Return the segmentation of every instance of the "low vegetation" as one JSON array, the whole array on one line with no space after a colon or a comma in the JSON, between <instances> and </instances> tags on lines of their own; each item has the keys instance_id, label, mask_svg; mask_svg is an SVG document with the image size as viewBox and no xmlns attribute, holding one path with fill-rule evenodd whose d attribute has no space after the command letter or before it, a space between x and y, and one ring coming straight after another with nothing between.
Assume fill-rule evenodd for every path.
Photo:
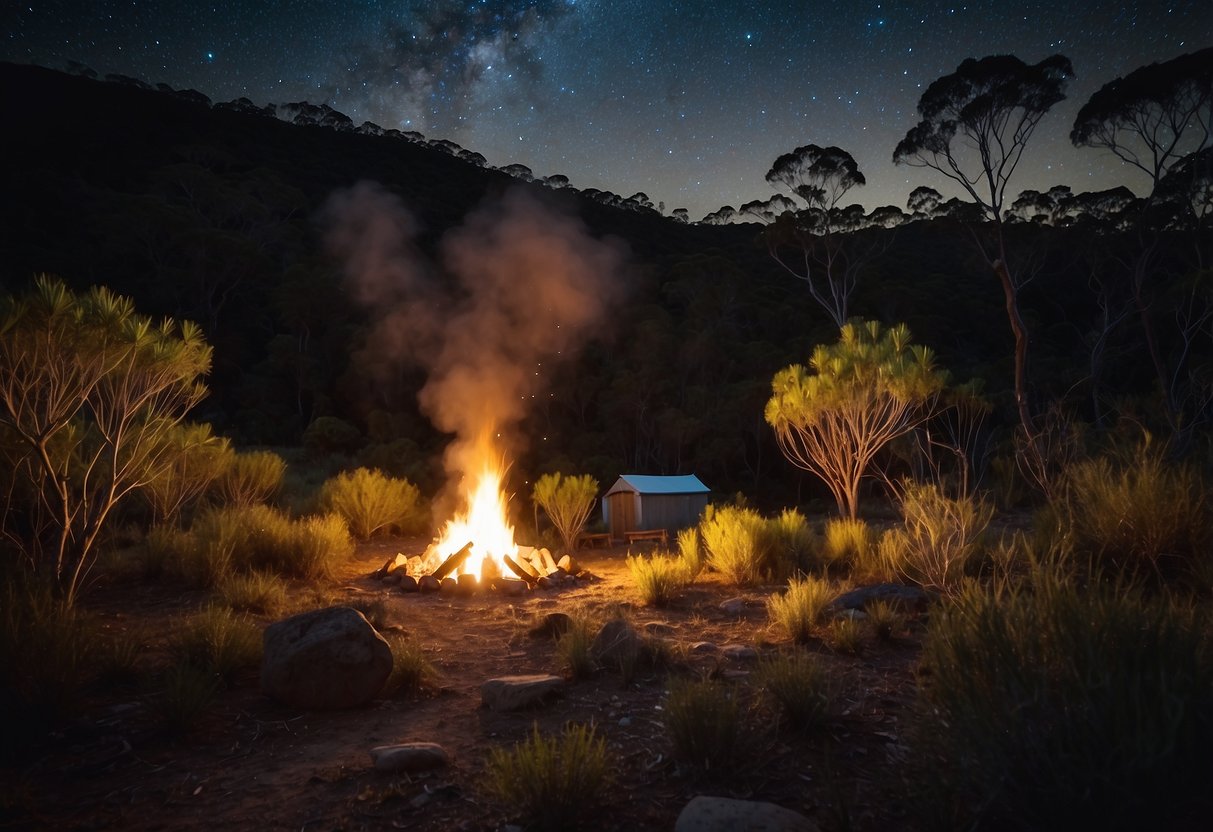
<instances>
[{"instance_id":1,"label":"low vegetation","mask_svg":"<svg viewBox=\"0 0 1213 832\"><path fill-rule=\"evenodd\" d=\"M695 575L693 564L682 556L667 554L655 553L651 555L629 555L626 562L632 578L639 590L642 602L647 605L663 607L671 603L685 587L693 582Z\"/></svg>"},{"instance_id":2,"label":"low vegetation","mask_svg":"<svg viewBox=\"0 0 1213 832\"><path fill-rule=\"evenodd\" d=\"M776 703L786 724L795 729L808 732L820 729L829 717L832 701L832 694L827 674L817 659L800 651L780 652L774 657L766 659L760 664L757 676L759 685Z\"/></svg>"},{"instance_id":3,"label":"low vegetation","mask_svg":"<svg viewBox=\"0 0 1213 832\"><path fill-rule=\"evenodd\" d=\"M669 694L664 704L664 722L676 758L705 776L726 776L738 767L744 747L743 709L735 688L721 681L674 678L670 682Z\"/></svg>"},{"instance_id":4,"label":"low vegetation","mask_svg":"<svg viewBox=\"0 0 1213 832\"><path fill-rule=\"evenodd\" d=\"M366 540L381 532L411 533L420 530L427 518L422 509L420 490L408 480L388 476L379 471L365 468L358 468L352 471L342 472L324 483L320 491L318 502L322 511L337 514L345 520L355 538Z\"/></svg>"},{"instance_id":5,"label":"low vegetation","mask_svg":"<svg viewBox=\"0 0 1213 832\"><path fill-rule=\"evenodd\" d=\"M828 580L810 576L789 580L785 593L769 596L767 603L768 616L771 622L789 635L795 642L802 643L810 639L826 607L835 595Z\"/></svg>"},{"instance_id":6,"label":"low vegetation","mask_svg":"<svg viewBox=\"0 0 1213 832\"><path fill-rule=\"evenodd\" d=\"M946 593L957 590L965 576L971 572L984 550L987 529L993 514L993 507L978 498L970 497L950 498L934 486L913 486L908 489L901 501L903 524L885 531L880 540L880 556L891 571L920 586Z\"/></svg>"},{"instance_id":7,"label":"low vegetation","mask_svg":"<svg viewBox=\"0 0 1213 832\"><path fill-rule=\"evenodd\" d=\"M487 764L485 788L531 828L553 832L577 828L590 819L608 783L612 761L603 739L592 725L569 724L558 736L543 736L536 725L529 738L508 748L497 747L490 750Z\"/></svg>"}]
</instances>

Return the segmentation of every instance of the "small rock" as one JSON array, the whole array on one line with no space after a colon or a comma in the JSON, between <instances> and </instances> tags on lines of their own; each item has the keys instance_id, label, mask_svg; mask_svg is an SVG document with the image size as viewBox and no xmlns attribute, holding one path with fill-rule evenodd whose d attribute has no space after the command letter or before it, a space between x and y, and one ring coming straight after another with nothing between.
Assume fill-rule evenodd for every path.
<instances>
[{"instance_id":1,"label":"small rock","mask_svg":"<svg viewBox=\"0 0 1213 832\"><path fill-rule=\"evenodd\" d=\"M619 719L618 724L621 727L630 727L632 723L632 719L629 717L623 717Z\"/></svg>"},{"instance_id":2,"label":"small rock","mask_svg":"<svg viewBox=\"0 0 1213 832\"><path fill-rule=\"evenodd\" d=\"M419 591L418 579L406 573L400 575L400 586L403 592L410 593Z\"/></svg>"},{"instance_id":3,"label":"small rock","mask_svg":"<svg viewBox=\"0 0 1213 832\"><path fill-rule=\"evenodd\" d=\"M518 579L501 578L494 582L494 586L506 596L517 596L521 595L526 591L527 585L525 581Z\"/></svg>"},{"instance_id":4,"label":"small rock","mask_svg":"<svg viewBox=\"0 0 1213 832\"><path fill-rule=\"evenodd\" d=\"M500 677L488 680L481 685L482 704L494 711L508 711L517 710L538 703L557 692L564 684L564 680L559 676L538 674Z\"/></svg>"},{"instance_id":5,"label":"small rock","mask_svg":"<svg viewBox=\"0 0 1213 832\"><path fill-rule=\"evenodd\" d=\"M697 796L686 805L676 820L674 832L817 832L817 825L801 814L768 802L739 800L719 797Z\"/></svg>"},{"instance_id":6,"label":"small rock","mask_svg":"<svg viewBox=\"0 0 1213 832\"><path fill-rule=\"evenodd\" d=\"M424 593L439 591L441 585L438 579L431 574L421 576L418 580L419 590Z\"/></svg>"},{"instance_id":7,"label":"small rock","mask_svg":"<svg viewBox=\"0 0 1213 832\"><path fill-rule=\"evenodd\" d=\"M758 659L758 653L756 649L750 646L741 644L729 644L721 648L721 652L724 657L731 660L741 662L750 661L754 661Z\"/></svg>"},{"instance_id":8,"label":"small rock","mask_svg":"<svg viewBox=\"0 0 1213 832\"><path fill-rule=\"evenodd\" d=\"M469 573L458 575L457 582L457 589L459 594L466 596L473 595L479 587L479 581L476 575Z\"/></svg>"},{"instance_id":9,"label":"small rock","mask_svg":"<svg viewBox=\"0 0 1213 832\"><path fill-rule=\"evenodd\" d=\"M692 653L701 654L713 654L718 652L719 648L715 643L708 641L699 641L692 644L689 649Z\"/></svg>"},{"instance_id":10,"label":"small rock","mask_svg":"<svg viewBox=\"0 0 1213 832\"><path fill-rule=\"evenodd\" d=\"M719 603L719 609L730 615L740 615L744 612L746 605L745 599L740 597L735 597Z\"/></svg>"},{"instance_id":11,"label":"small rock","mask_svg":"<svg viewBox=\"0 0 1213 832\"><path fill-rule=\"evenodd\" d=\"M540 576L537 580L536 584L537 588L546 590L551 589L555 586L554 582L547 576Z\"/></svg>"},{"instance_id":12,"label":"small rock","mask_svg":"<svg viewBox=\"0 0 1213 832\"><path fill-rule=\"evenodd\" d=\"M458 583L456 579L452 577L443 577L439 583L439 591L445 594L456 594L458 590Z\"/></svg>"},{"instance_id":13,"label":"small rock","mask_svg":"<svg viewBox=\"0 0 1213 832\"><path fill-rule=\"evenodd\" d=\"M431 770L445 766L449 763L449 756L443 747L435 743L426 742L380 746L371 749L370 754L375 770L386 773L403 772L412 773Z\"/></svg>"},{"instance_id":14,"label":"small rock","mask_svg":"<svg viewBox=\"0 0 1213 832\"><path fill-rule=\"evenodd\" d=\"M837 612L834 617L840 619L847 619L858 622L868 618L868 614L862 610L846 608Z\"/></svg>"},{"instance_id":15,"label":"small rock","mask_svg":"<svg viewBox=\"0 0 1213 832\"><path fill-rule=\"evenodd\" d=\"M652 636L661 637L673 637L676 633L676 628L672 625L665 622L648 622L643 625L645 633Z\"/></svg>"},{"instance_id":16,"label":"small rock","mask_svg":"<svg viewBox=\"0 0 1213 832\"><path fill-rule=\"evenodd\" d=\"M561 612L553 612L547 614L534 626L528 631L528 635L533 638L553 638L562 635L569 630L572 625L572 619L568 614Z\"/></svg>"},{"instance_id":17,"label":"small rock","mask_svg":"<svg viewBox=\"0 0 1213 832\"><path fill-rule=\"evenodd\" d=\"M923 610L937 597L920 588L894 583L882 583L854 589L843 594L830 603L829 610L848 609L862 609L871 601L882 600L904 609Z\"/></svg>"}]
</instances>

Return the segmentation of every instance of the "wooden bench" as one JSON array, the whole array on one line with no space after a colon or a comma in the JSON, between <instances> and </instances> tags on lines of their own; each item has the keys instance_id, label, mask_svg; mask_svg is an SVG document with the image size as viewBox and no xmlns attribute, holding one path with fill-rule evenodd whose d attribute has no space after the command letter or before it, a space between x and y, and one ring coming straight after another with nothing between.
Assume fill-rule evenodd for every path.
<instances>
[{"instance_id":1,"label":"wooden bench","mask_svg":"<svg viewBox=\"0 0 1213 832\"><path fill-rule=\"evenodd\" d=\"M611 534L608 532L604 533L582 533L578 535L576 543L578 548L596 548L600 546L607 547L611 546Z\"/></svg>"},{"instance_id":2,"label":"wooden bench","mask_svg":"<svg viewBox=\"0 0 1213 832\"><path fill-rule=\"evenodd\" d=\"M653 541L658 542L664 546L668 545L668 534L666 529L638 530L625 531L625 538L628 544L643 541Z\"/></svg>"}]
</instances>

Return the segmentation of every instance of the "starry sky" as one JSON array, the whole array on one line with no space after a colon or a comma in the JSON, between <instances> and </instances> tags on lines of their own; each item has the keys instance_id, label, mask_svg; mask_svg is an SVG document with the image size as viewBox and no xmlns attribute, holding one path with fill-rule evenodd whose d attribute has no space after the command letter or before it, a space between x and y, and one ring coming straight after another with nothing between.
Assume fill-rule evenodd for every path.
<instances>
[{"instance_id":1,"label":"starry sky","mask_svg":"<svg viewBox=\"0 0 1213 832\"><path fill-rule=\"evenodd\" d=\"M1118 0L927 2L676 0L340 0L49 2L5 3L1 59L60 68L75 60L95 69L201 91L217 102L244 96L257 103L324 102L355 119L453 140L498 166L521 162L540 176L563 173L576 187L609 190L625 196L641 191L670 210L685 206L694 220L718 208L772 195L763 177L777 156L803 144L837 145L854 155L868 182L843 201L904 206L911 189L925 183L951 196L946 179L934 172L892 165L892 149L917 120L915 108L923 89L967 58L1009 52L1032 64L1058 51L1072 59L1076 73L1067 99L1041 123L1011 190L1066 184L1080 192L1126 184L1141 192L1142 177L1101 151L1071 148L1067 137L1077 109L1101 84L1143 65L1213 44L1213 0Z\"/></svg>"}]
</instances>

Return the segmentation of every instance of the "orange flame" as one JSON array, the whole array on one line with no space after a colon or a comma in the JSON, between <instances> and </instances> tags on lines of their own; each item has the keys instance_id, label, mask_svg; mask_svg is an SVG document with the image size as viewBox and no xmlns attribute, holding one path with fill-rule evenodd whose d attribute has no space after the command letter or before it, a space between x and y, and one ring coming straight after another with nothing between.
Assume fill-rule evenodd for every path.
<instances>
[{"instance_id":1,"label":"orange flame","mask_svg":"<svg viewBox=\"0 0 1213 832\"><path fill-rule=\"evenodd\" d=\"M467 510L448 521L432 548L439 558L439 563L469 542L473 543L472 553L456 571L455 575L474 574L479 581L485 560L495 560L498 575L513 575L512 571L504 564L503 556L517 556L518 548L514 539L514 530L507 518L506 499L502 489L503 471L486 460L482 465L480 472L464 479L470 481L470 487L465 493Z\"/></svg>"}]
</instances>

